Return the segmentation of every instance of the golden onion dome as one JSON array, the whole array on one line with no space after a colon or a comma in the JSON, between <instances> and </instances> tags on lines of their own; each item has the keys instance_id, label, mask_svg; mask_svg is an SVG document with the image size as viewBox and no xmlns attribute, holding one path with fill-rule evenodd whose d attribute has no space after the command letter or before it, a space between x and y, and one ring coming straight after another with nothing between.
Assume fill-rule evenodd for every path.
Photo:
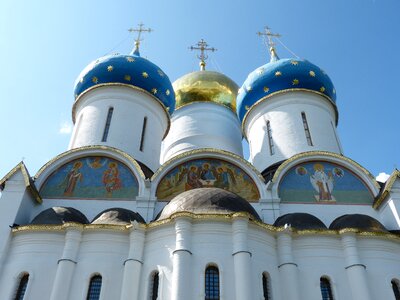
<instances>
[{"instance_id":1,"label":"golden onion dome","mask_svg":"<svg viewBox=\"0 0 400 300\"><path fill-rule=\"evenodd\" d=\"M218 72L201 70L202 71L193 72L185 75L177 80L173 83L176 99L176 104L175 109L178 109L189 104L201 102L212 102L230 108L236 115L236 99L238 91L238 87L236 83L226 76Z\"/></svg>"}]
</instances>

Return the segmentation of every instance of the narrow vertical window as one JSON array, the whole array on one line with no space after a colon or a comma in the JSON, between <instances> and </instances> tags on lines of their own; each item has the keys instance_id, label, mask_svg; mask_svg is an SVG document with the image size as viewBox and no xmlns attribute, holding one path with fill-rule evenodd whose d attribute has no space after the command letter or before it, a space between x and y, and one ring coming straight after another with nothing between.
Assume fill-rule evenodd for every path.
<instances>
[{"instance_id":1,"label":"narrow vertical window","mask_svg":"<svg viewBox=\"0 0 400 300\"><path fill-rule=\"evenodd\" d=\"M395 298L395 300L400 300L400 291L399 282L396 280L394 278L391 282L393 291Z\"/></svg>"},{"instance_id":2,"label":"narrow vertical window","mask_svg":"<svg viewBox=\"0 0 400 300\"><path fill-rule=\"evenodd\" d=\"M23 300L24 298L25 293L27 288L29 278L29 274L24 274L20 280L19 285L17 290L16 295L14 299L17 300Z\"/></svg>"},{"instance_id":3,"label":"narrow vertical window","mask_svg":"<svg viewBox=\"0 0 400 300\"><path fill-rule=\"evenodd\" d=\"M309 146L313 146L313 145L310 132L308 124L305 113L303 112L300 114L302 115L302 119L304 128L307 141L307 142Z\"/></svg>"},{"instance_id":4,"label":"narrow vertical window","mask_svg":"<svg viewBox=\"0 0 400 300\"><path fill-rule=\"evenodd\" d=\"M144 117L142 131L140 143L140 147L139 150L142 151L143 151L144 144L144 140L146 127L147 121L147 117Z\"/></svg>"},{"instance_id":5,"label":"narrow vertical window","mask_svg":"<svg viewBox=\"0 0 400 300\"><path fill-rule=\"evenodd\" d=\"M103 134L102 141L102 142L106 142L107 140L108 135L111 122L113 111L113 107L110 107L108 111L106 122Z\"/></svg>"},{"instance_id":6,"label":"narrow vertical window","mask_svg":"<svg viewBox=\"0 0 400 300\"><path fill-rule=\"evenodd\" d=\"M151 278L150 300L157 300L158 298L159 279L159 272L154 272Z\"/></svg>"},{"instance_id":7,"label":"narrow vertical window","mask_svg":"<svg viewBox=\"0 0 400 300\"><path fill-rule=\"evenodd\" d=\"M270 300L271 298L270 299L269 282L268 275L265 273L263 273L262 276L263 293L264 300Z\"/></svg>"},{"instance_id":8,"label":"narrow vertical window","mask_svg":"<svg viewBox=\"0 0 400 300\"><path fill-rule=\"evenodd\" d=\"M271 156L272 155L274 154L274 145L272 136L272 132L271 128L270 121L266 121L267 131L269 146Z\"/></svg>"},{"instance_id":9,"label":"narrow vertical window","mask_svg":"<svg viewBox=\"0 0 400 300\"><path fill-rule=\"evenodd\" d=\"M98 300L100 297L101 288L102 284L102 278L100 275L96 275L92 277L89 284L89 287L86 300Z\"/></svg>"},{"instance_id":10,"label":"narrow vertical window","mask_svg":"<svg viewBox=\"0 0 400 300\"><path fill-rule=\"evenodd\" d=\"M213 266L210 266L206 268L205 275L205 300L219 300L220 298L219 285L219 271L217 267Z\"/></svg>"},{"instance_id":11,"label":"narrow vertical window","mask_svg":"<svg viewBox=\"0 0 400 300\"><path fill-rule=\"evenodd\" d=\"M322 300L334 300L329 279L325 277L321 277L320 280L320 286L322 298Z\"/></svg>"}]
</instances>

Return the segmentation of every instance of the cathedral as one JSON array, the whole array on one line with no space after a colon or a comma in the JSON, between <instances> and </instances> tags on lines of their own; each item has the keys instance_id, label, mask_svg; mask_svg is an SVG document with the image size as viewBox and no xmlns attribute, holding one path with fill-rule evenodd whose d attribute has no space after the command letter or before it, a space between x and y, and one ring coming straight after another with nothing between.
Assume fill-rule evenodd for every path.
<instances>
[{"instance_id":1,"label":"cathedral","mask_svg":"<svg viewBox=\"0 0 400 300\"><path fill-rule=\"evenodd\" d=\"M267 27L263 34L269 42L270 61L250 72L240 87L226 75L206 68L207 51L215 51L203 39L191 49L199 51L200 70L184 75L171 83L168 75L155 64L140 55L140 35L149 30L140 25L134 49L130 54L116 54L100 57L85 67L75 82L72 115L74 126L68 149L49 161L32 177L22 161L0 179L0 300L327 300L400 300L400 172L396 169L385 184L378 182L368 170L344 154L337 130L340 99L336 99L336 90L327 73L310 61L296 58L279 58L273 42L274 36ZM243 138L249 143L249 160L243 154Z\"/></svg>"}]
</instances>

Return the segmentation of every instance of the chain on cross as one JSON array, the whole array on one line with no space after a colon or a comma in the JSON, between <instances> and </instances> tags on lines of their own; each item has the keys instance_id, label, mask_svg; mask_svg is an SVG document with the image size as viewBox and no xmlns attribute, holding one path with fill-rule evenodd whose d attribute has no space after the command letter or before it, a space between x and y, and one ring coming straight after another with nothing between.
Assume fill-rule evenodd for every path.
<instances>
[{"instance_id":1,"label":"chain on cross","mask_svg":"<svg viewBox=\"0 0 400 300\"><path fill-rule=\"evenodd\" d=\"M217 49L213 47L207 47L209 46L206 41L203 40L205 39L201 39L196 45L197 46L190 46L189 49L193 51L194 50L200 50L200 54L196 56L200 59L200 70L205 70L205 66L206 66L205 60L208 59L208 54L207 56L206 51L210 51L214 52L218 50Z\"/></svg>"}]
</instances>

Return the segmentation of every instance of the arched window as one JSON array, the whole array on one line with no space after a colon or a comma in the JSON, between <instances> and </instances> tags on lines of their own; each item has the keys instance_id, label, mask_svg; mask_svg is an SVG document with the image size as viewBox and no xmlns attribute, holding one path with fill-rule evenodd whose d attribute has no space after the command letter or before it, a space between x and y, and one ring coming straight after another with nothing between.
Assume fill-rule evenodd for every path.
<instances>
[{"instance_id":1,"label":"arched window","mask_svg":"<svg viewBox=\"0 0 400 300\"><path fill-rule=\"evenodd\" d=\"M322 300L334 300L329 279L325 277L321 277L320 280L320 286L322 298Z\"/></svg>"},{"instance_id":2,"label":"arched window","mask_svg":"<svg viewBox=\"0 0 400 300\"><path fill-rule=\"evenodd\" d=\"M262 275L262 279L263 293L264 300L269 300L271 299L270 296L269 278L268 274L264 272Z\"/></svg>"},{"instance_id":3,"label":"arched window","mask_svg":"<svg viewBox=\"0 0 400 300\"><path fill-rule=\"evenodd\" d=\"M151 280L150 285L151 283L150 290L150 300L157 300L158 298L159 279L159 271L158 273L157 271L152 273Z\"/></svg>"},{"instance_id":4,"label":"arched window","mask_svg":"<svg viewBox=\"0 0 400 300\"><path fill-rule=\"evenodd\" d=\"M24 274L21 278L19 284L16 294L14 299L17 300L23 300L27 287L29 279L29 274Z\"/></svg>"},{"instance_id":5,"label":"arched window","mask_svg":"<svg viewBox=\"0 0 400 300\"><path fill-rule=\"evenodd\" d=\"M102 278L100 275L96 275L92 277L89 284L89 287L86 300L98 300L100 297L101 288L102 284Z\"/></svg>"},{"instance_id":6,"label":"arched window","mask_svg":"<svg viewBox=\"0 0 400 300\"><path fill-rule=\"evenodd\" d=\"M396 300L400 300L400 292L399 281L395 279L394 278L391 282L394 295Z\"/></svg>"},{"instance_id":7,"label":"arched window","mask_svg":"<svg viewBox=\"0 0 400 300\"><path fill-rule=\"evenodd\" d=\"M205 300L218 300L220 299L220 295L219 286L220 286L219 281L219 271L217 267L215 266L208 266L205 271Z\"/></svg>"},{"instance_id":8,"label":"arched window","mask_svg":"<svg viewBox=\"0 0 400 300\"><path fill-rule=\"evenodd\" d=\"M113 107L110 107L107 115L105 127L103 133L102 142L106 142L107 140L108 135L110 126L111 125L111 121L113 113Z\"/></svg>"}]
</instances>

